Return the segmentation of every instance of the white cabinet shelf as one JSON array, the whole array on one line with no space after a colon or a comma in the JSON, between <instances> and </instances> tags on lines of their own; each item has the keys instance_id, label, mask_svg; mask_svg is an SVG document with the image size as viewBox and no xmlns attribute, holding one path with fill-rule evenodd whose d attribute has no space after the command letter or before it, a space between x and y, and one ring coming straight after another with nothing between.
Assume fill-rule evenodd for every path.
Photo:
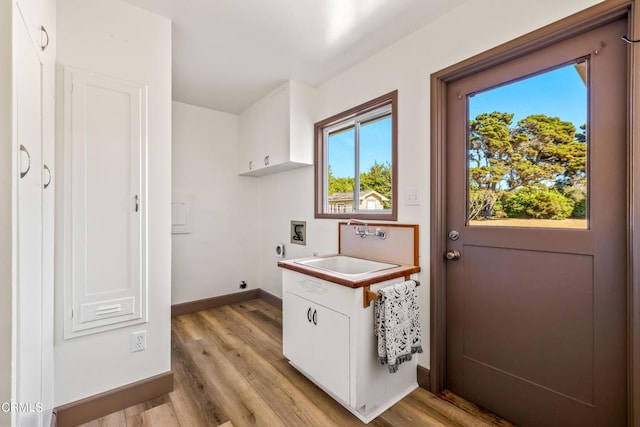
<instances>
[{"instance_id":1,"label":"white cabinet shelf","mask_svg":"<svg viewBox=\"0 0 640 427\"><path fill-rule=\"evenodd\" d=\"M294 81L290 81L285 84L254 104L242 113L239 118L239 167L240 175L249 176L261 176L313 164L313 141L315 94L314 89Z\"/></svg>"},{"instance_id":2,"label":"white cabinet shelf","mask_svg":"<svg viewBox=\"0 0 640 427\"><path fill-rule=\"evenodd\" d=\"M293 366L364 422L368 423L412 391L417 388L417 363L416 358L409 362L405 362L396 373L390 374L386 365L380 365L377 360L377 346L373 331L373 307L363 308L363 289L345 287L289 270L283 270L283 352ZM395 279L370 286L375 290L399 281Z\"/></svg>"}]
</instances>

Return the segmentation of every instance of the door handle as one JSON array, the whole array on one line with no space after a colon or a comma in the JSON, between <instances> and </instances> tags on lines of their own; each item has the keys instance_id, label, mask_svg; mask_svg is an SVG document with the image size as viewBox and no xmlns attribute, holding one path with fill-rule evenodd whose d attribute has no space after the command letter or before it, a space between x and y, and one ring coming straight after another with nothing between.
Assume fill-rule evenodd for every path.
<instances>
[{"instance_id":1,"label":"door handle","mask_svg":"<svg viewBox=\"0 0 640 427\"><path fill-rule=\"evenodd\" d=\"M30 171L31 165L31 159L30 154L24 145L21 144L19 148L20 151L26 153L28 161L27 169L26 170L22 172L21 170L20 174L20 178L24 178L28 173Z\"/></svg>"},{"instance_id":2,"label":"door handle","mask_svg":"<svg viewBox=\"0 0 640 427\"><path fill-rule=\"evenodd\" d=\"M52 180L52 176L51 172L49 168L45 163L43 167L48 174L48 180L44 185L44 189L47 189L49 185L50 185Z\"/></svg>"},{"instance_id":3,"label":"door handle","mask_svg":"<svg viewBox=\"0 0 640 427\"><path fill-rule=\"evenodd\" d=\"M317 325L317 310L314 310L312 318L313 320L314 325Z\"/></svg>"},{"instance_id":4,"label":"door handle","mask_svg":"<svg viewBox=\"0 0 640 427\"><path fill-rule=\"evenodd\" d=\"M41 36L42 34L41 41L41 46L40 46L42 51L45 51L49 45L50 41L50 38L48 33L45 27L41 25Z\"/></svg>"},{"instance_id":5,"label":"door handle","mask_svg":"<svg viewBox=\"0 0 640 427\"><path fill-rule=\"evenodd\" d=\"M137 195L135 195L135 212L138 212L139 210L139 196Z\"/></svg>"},{"instance_id":6,"label":"door handle","mask_svg":"<svg viewBox=\"0 0 640 427\"><path fill-rule=\"evenodd\" d=\"M307 314L307 318L310 323L312 321L311 312L311 308L309 307Z\"/></svg>"},{"instance_id":7,"label":"door handle","mask_svg":"<svg viewBox=\"0 0 640 427\"><path fill-rule=\"evenodd\" d=\"M450 250L445 254L445 258L448 260L452 261L456 261L460 259L461 255L461 253L457 250Z\"/></svg>"}]
</instances>

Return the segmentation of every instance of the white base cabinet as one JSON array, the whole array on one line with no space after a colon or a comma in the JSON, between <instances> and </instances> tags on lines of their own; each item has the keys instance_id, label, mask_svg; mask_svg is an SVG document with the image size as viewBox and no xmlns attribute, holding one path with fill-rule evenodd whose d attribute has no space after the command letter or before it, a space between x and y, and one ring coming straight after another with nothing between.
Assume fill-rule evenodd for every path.
<instances>
[{"instance_id":1,"label":"white base cabinet","mask_svg":"<svg viewBox=\"0 0 640 427\"><path fill-rule=\"evenodd\" d=\"M373 331L373 306L363 308L363 290L346 287L289 270L283 270L283 352L293 366L364 422L368 423L418 387L416 358L401 365L396 373L390 374L386 365L380 365L377 360L377 343ZM372 290L395 283L398 279L371 286Z\"/></svg>"},{"instance_id":2,"label":"white base cabinet","mask_svg":"<svg viewBox=\"0 0 640 427\"><path fill-rule=\"evenodd\" d=\"M306 369L311 376L328 388L342 400L349 401L349 317L343 314L291 293L287 293L286 297L288 309L283 313L284 321L288 326L287 342L296 344L288 346L290 360L295 361L302 369Z\"/></svg>"}]
</instances>

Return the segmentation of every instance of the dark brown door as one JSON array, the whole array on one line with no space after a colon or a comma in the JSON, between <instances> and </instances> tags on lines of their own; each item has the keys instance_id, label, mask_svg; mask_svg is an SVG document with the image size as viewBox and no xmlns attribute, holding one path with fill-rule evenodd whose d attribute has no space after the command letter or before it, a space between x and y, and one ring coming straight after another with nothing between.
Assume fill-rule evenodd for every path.
<instances>
[{"instance_id":1,"label":"dark brown door","mask_svg":"<svg viewBox=\"0 0 640 427\"><path fill-rule=\"evenodd\" d=\"M620 39L626 32L626 20L621 20L491 69L449 84L447 96L447 220L449 237L447 271L447 334L446 385L449 390L522 426L622 426L626 424L626 150L626 46ZM563 100L555 96L571 86L578 90Z\"/></svg>"}]
</instances>

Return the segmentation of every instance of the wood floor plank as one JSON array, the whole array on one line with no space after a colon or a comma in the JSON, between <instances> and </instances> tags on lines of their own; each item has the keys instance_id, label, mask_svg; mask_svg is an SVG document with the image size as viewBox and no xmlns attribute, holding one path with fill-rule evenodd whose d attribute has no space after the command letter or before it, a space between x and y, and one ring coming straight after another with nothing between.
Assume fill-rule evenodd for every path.
<instances>
[{"instance_id":1,"label":"wood floor plank","mask_svg":"<svg viewBox=\"0 0 640 427\"><path fill-rule=\"evenodd\" d=\"M417 410L424 413L446 426L467 427L487 427L487 425L480 420L476 419L468 413L454 409L451 405L434 395L422 389L418 389L403 400Z\"/></svg>"},{"instance_id":2,"label":"wood floor plank","mask_svg":"<svg viewBox=\"0 0 640 427\"><path fill-rule=\"evenodd\" d=\"M361 421L312 382L289 364L287 359L281 359L271 364L298 389L302 395L308 396L322 412L326 413L332 420L336 424L342 426L362 426ZM368 424L377 427L383 427L376 424Z\"/></svg>"},{"instance_id":3,"label":"wood floor plank","mask_svg":"<svg viewBox=\"0 0 640 427\"><path fill-rule=\"evenodd\" d=\"M445 424L440 420L423 411L417 411L409 404L401 400L379 417L390 422L391 425L414 426L445 427L452 427L456 425L449 423Z\"/></svg>"},{"instance_id":4,"label":"wood floor plank","mask_svg":"<svg viewBox=\"0 0 640 427\"><path fill-rule=\"evenodd\" d=\"M202 330L195 321L195 314L188 314L186 315L178 316L171 319L172 329L176 334L177 338L184 343L202 338L204 332Z\"/></svg>"},{"instance_id":5,"label":"wood floor plank","mask_svg":"<svg viewBox=\"0 0 640 427\"><path fill-rule=\"evenodd\" d=\"M172 406L170 402L165 404L159 405L137 414L132 415L127 418L127 427L181 427L181 425L177 418Z\"/></svg>"},{"instance_id":6,"label":"wood floor plank","mask_svg":"<svg viewBox=\"0 0 640 427\"><path fill-rule=\"evenodd\" d=\"M184 344L185 348L204 375L207 380L210 396L220 402L225 409L234 425L239 426L286 426L279 417L260 396L251 385L235 368L220 349L210 339L205 339Z\"/></svg>"},{"instance_id":7,"label":"wood floor plank","mask_svg":"<svg viewBox=\"0 0 640 427\"><path fill-rule=\"evenodd\" d=\"M482 408L477 405L462 398L447 390L445 390L440 395L441 398L446 401L451 403L457 407L464 410L467 413L489 425L505 427L514 427L515 425Z\"/></svg>"},{"instance_id":8,"label":"wood floor plank","mask_svg":"<svg viewBox=\"0 0 640 427\"><path fill-rule=\"evenodd\" d=\"M125 417L129 417L151 409L155 407L169 402L170 400L168 396L161 396L161 397L144 402L140 404L131 406L125 409Z\"/></svg>"},{"instance_id":9,"label":"wood floor plank","mask_svg":"<svg viewBox=\"0 0 640 427\"><path fill-rule=\"evenodd\" d=\"M233 304L233 307L238 309L242 311L259 311L264 315L269 317L281 327L282 323L282 319L281 310L264 301L259 299L247 301L241 303Z\"/></svg>"},{"instance_id":10,"label":"wood floor plank","mask_svg":"<svg viewBox=\"0 0 640 427\"><path fill-rule=\"evenodd\" d=\"M124 411L119 411L81 425L81 427L121 427L126 426L126 417Z\"/></svg>"},{"instance_id":11,"label":"wood floor plank","mask_svg":"<svg viewBox=\"0 0 640 427\"><path fill-rule=\"evenodd\" d=\"M337 425L304 394L300 393L298 389L283 375L249 346L231 351L225 354L233 364L252 385L260 395L282 419L286 425L323 426L330 426Z\"/></svg>"},{"instance_id":12,"label":"wood floor plank","mask_svg":"<svg viewBox=\"0 0 640 427\"><path fill-rule=\"evenodd\" d=\"M246 343L239 335L219 320L219 316L215 315L210 309L197 313L197 320L207 332L206 334L207 338L215 340L223 351L228 351L245 345Z\"/></svg>"},{"instance_id":13,"label":"wood floor plank","mask_svg":"<svg viewBox=\"0 0 640 427\"><path fill-rule=\"evenodd\" d=\"M283 357L281 336L275 337L264 332L262 328L257 327L243 315L229 306L225 306L210 310L210 313L215 316L218 321L231 332L242 339L245 343L252 347L269 361L279 360Z\"/></svg>"},{"instance_id":14,"label":"wood floor plank","mask_svg":"<svg viewBox=\"0 0 640 427\"><path fill-rule=\"evenodd\" d=\"M254 310L244 314L249 321L255 326L262 330L266 334L274 339L278 343L281 349L282 343L282 324L275 321L269 316L260 310Z\"/></svg>"},{"instance_id":15,"label":"wood floor plank","mask_svg":"<svg viewBox=\"0 0 640 427\"><path fill-rule=\"evenodd\" d=\"M210 395L208 383L203 373L186 352L174 333L172 337L172 370L174 374L174 391L169 395L175 411L180 420L187 426L209 425L218 425L231 419L219 401Z\"/></svg>"}]
</instances>

